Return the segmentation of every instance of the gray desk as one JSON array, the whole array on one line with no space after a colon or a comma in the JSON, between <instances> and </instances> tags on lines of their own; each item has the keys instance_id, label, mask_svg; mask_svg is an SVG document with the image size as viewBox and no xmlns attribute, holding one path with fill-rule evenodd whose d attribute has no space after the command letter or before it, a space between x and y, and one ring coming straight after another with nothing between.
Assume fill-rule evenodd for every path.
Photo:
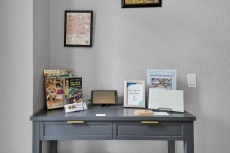
<instances>
[{"instance_id":1,"label":"gray desk","mask_svg":"<svg viewBox=\"0 0 230 153\"><path fill-rule=\"evenodd\" d=\"M187 112L183 113L169 112L169 116L134 116L134 108L123 108L123 106L109 106L107 107L93 107L86 111L76 112L68 114L63 113L63 109L53 110L43 110L38 113L34 115L30 118L33 123L33 153L42 153L42 140L50 140L50 153L57 153L57 140L168 140L168 153L175 153L175 141L179 140L184 142L184 153L194 153L194 129L193 123L197 118L191 114ZM96 116L96 114L106 114L106 116Z\"/></svg>"}]
</instances>

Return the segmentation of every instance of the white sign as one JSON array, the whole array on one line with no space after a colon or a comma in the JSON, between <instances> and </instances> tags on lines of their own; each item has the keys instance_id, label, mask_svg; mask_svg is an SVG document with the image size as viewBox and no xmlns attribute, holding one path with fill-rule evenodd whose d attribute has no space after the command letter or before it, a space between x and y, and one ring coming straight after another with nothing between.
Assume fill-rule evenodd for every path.
<instances>
[{"instance_id":1,"label":"white sign","mask_svg":"<svg viewBox=\"0 0 230 153\"><path fill-rule=\"evenodd\" d=\"M166 109L178 112L184 112L184 102L183 91L181 90L166 90L150 88L149 91L149 99L148 108L153 109L162 109L166 110Z\"/></svg>"},{"instance_id":2,"label":"white sign","mask_svg":"<svg viewBox=\"0 0 230 153\"><path fill-rule=\"evenodd\" d=\"M124 82L124 107L136 107L145 108L145 81L143 80L127 80L125 81Z\"/></svg>"},{"instance_id":3,"label":"white sign","mask_svg":"<svg viewBox=\"0 0 230 153\"><path fill-rule=\"evenodd\" d=\"M130 83L128 83L128 104L133 105L142 105L143 103L142 88L142 84Z\"/></svg>"},{"instance_id":4,"label":"white sign","mask_svg":"<svg viewBox=\"0 0 230 153\"><path fill-rule=\"evenodd\" d=\"M106 114L96 114L96 116L106 116Z\"/></svg>"},{"instance_id":5,"label":"white sign","mask_svg":"<svg viewBox=\"0 0 230 153\"><path fill-rule=\"evenodd\" d=\"M154 115L170 115L168 113L164 112L154 112L153 116Z\"/></svg>"}]
</instances>

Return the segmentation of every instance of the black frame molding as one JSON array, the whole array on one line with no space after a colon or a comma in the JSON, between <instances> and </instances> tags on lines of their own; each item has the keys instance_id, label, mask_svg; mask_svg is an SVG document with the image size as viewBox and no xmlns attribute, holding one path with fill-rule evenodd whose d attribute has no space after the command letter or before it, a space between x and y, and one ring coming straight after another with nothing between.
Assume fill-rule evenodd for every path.
<instances>
[{"instance_id":1,"label":"black frame molding","mask_svg":"<svg viewBox=\"0 0 230 153\"><path fill-rule=\"evenodd\" d=\"M91 10L65 10L65 18L64 33L64 47L92 47L93 27L93 11ZM67 24L67 13L89 13L91 14L90 27L90 43L89 45L73 44L74 45L68 44L67 45L66 40Z\"/></svg>"},{"instance_id":2,"label":"black frame molding","mask_svg":"<svg viewBox=\"0 0 230 153\"><path fill-rule=\"evenodd\" d=\"M133 8L148 7L161 7L162 5L162 0L157 0L160 2L158 3L144 3L142 4L138 3L140 4L135 4L135 1L141 1L139 0L129 0L134 2L132 3L134 4L126 4L125 1L127 0L121 0L121 7L124 8ZM145 1L151 1L149 0L142 0ZM152 0L153 2L156 0Z\"/></svg>"}]
</instances>

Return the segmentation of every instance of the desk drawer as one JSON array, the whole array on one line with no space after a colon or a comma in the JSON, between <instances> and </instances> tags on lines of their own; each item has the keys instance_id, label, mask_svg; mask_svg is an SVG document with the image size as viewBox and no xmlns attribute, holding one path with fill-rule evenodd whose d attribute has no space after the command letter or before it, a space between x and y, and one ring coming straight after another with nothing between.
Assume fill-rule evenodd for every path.
<instances>
[{"instance_id":1,"label":"desk drawer","mask_svg":"<svg viewBox=\"0 0 230 153\"><path fill-rule=\"evenodd\" d=\"M183 124L179 122L153 122L151 121L144 124L140 122L117 122L113 124L115 130L113 131L113 135L114 139L127 140L174 140L182 140L183 134Z\"/></svg>"},{"instance_id":2,"label":"desk drawer","mask_svg":"<svg viewBox=\"0 0 230 153\"><path fill-rule=\"evenodd\" d=\"M91 140L105 140L112 139L112 122L84 122L78 121L76 122L71 123L63 122L44 122L43 131L44 140Z\"/></svg>"}]
</instances>

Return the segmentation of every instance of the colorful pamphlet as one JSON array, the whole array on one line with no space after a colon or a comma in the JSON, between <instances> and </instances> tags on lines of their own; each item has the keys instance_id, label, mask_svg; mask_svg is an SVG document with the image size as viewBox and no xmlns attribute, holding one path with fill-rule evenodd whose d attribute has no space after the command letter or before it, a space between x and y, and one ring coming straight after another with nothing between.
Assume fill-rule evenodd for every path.
<instances>
[{"instance_id":1,"label":"colorful pamphlet","mask_svg":"<svg viewBox=\"0 0 230 153\"><path fill-rule=\"evenodd\" d=\"M69 77L73 77L73 71L69 69L65 69L67 70L44 70L44 75L45 79L54 78L60 77L61 78Z\"/></svg>"},{"instance_id":2,"label":"colorful pamphlet","mask_svg":"<svg viewBox=\"0 0 230 153\"><path fill-rule=\"evenodd\" d=\"M82 90L82 77L72 77L68 78L65 78L65 97L70 105L72 103L77 103L83 101Z\"/></svg>"},{"instance_id":3,"label":"colorful pamphlet","mask_svg":"<svg viewBox=\"0 0 230 153\"><path fill-rule=\"evenodd\" d=\"M73 71L71 70L44 70L45 91L47 105L47 109L51 109L60 108L64 106L64 85L63 78L68 77L72 77L73 75Z\"/></svg>"},{"instance_id":4,"label":"colorful pamphlet","mask_svg":"<svg viewBox=\"0 0 230 153\"><path fill-rule=\"evenodd\" d=\"M66 113L75 112L76 111L87 110L88 108L86 103L84 102L78 102L80 103L76 103L64 105L65 114Z\"/></svg>"},{"instance_id":5,"label":"colorful pamphlet","mask_svg":"<svg viewBox=\"0 0 230 153\"><path fill-rule=\"evenodd\" d=\"M46 82L46 95L47 105L47 109L50 109L59 108L63 107L64 103L63 102L63 94L64 96L63 89L62 78L50 78L45 80Z\"/></svg>"}]
</instances>

